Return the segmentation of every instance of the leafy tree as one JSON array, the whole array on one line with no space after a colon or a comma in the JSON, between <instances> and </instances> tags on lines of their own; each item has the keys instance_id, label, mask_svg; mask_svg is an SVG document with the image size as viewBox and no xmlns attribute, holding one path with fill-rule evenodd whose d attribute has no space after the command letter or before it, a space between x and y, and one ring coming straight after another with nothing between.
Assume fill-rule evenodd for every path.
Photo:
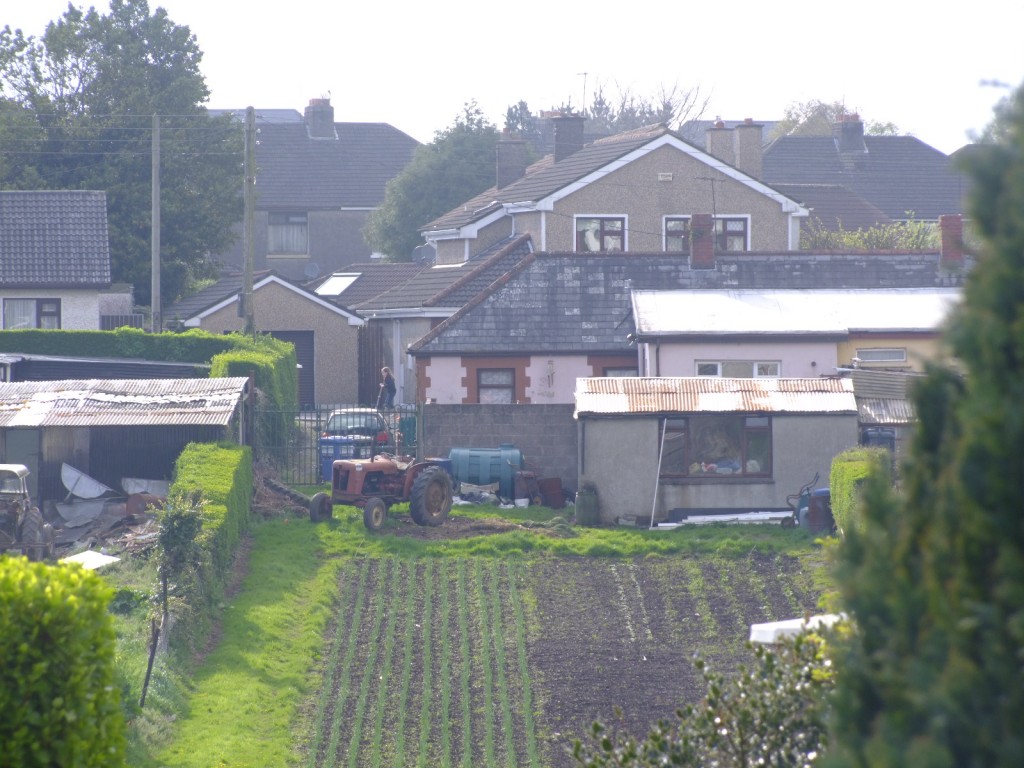
<instances>
[{"instance_id":1,"label":"leafy tree","mask_svg":"<svg viewBox=\"0 0 1024 768\"><path fill-rule=\"evenodd\" d=\"M465 103L462 112L449 128L436 132L433 142L418 148L411 162L402 173L387 183L384 202L369 217L363 233L367 241L375 250L386 254L392 261L410 261L413 249L423 242L418 229L495 184L495 148L498 138L497 128L486 120L475 101Z\"/></svg>"},{"instance_id":2,"label":"leafy tree","mask_svg":"<svg viewBox=\"0 0 1024 768\"><path fill-rule=\"evenodd\" d=\"M798 136L832 136L832 125L851 113L841 101L827 103L816 99L805 102L791 104L786 108L784 118L776 123L771 134L771 139L789 135ZM865 134L894 136L900 134L899 128L892 122L871 121L864 124Z\"/></svg>"},{"instance_id":3,"label":"leafy tree","mask_svg":"<svg viewBox=\"0 0 1024 768\"><path fill-rule=\"evenodd\" d=\"M908 220L854 230L845 230L840 223L838 229L829 229L817 218L812 218L807 227L802 233L800 245L802 250L817 250L821 249L842 250L917 250L937 247L939 237L935 224L917 220L910 213Z\"/></svg>"},{"instance_id":4,"label":"leafy tree","mask_svg":"<svg viewBox=\"0 0 1024 768\"><path fill-rule=\"evenodd\" d=\"M1015 94L1003 142L978 147L971 160L973 214L984 248L946 332L950 347L964 374L933 366L914 396L918 426L902 475L902 492L893 491L881 471L868 477L861 509L864 525L848 533L838 550L837 579L845 606L858 629L837 653L837 686L834 749L829 764L839 766L1024 766L1024 527L1020 511L1024 470L1024 209L1024 88Z\"/></svg>"},{"instance_id":5,"label":"leafy tree","mask_svg":"<svg viewBox=\"0 0 1024 768\"><path fill-rule=\"evenodd\" d=\"M107 192L108 220L114 280L134 284L138 301L149 302L151 262L151 215L152 115L161 116L161 287L167 301L177 297L188 280L210 273L207 253L221 251L233 238L231 226L241 219L241 128L229 116L211 117L202 105L210 96L198 66L202 55L189 28L174 24L160 7L151 16L146 0L112 0L108 16L70 6L38 39L7 27L0 31L0 137L8 150L0 164L0 189L95 189Z\"/></svg>"},{"instance_id":6,"label":"leafy tree","mask_svg":"<svg viewBox=\"0 0 1024 768\"><path fill-rule=\"evenodd\" d=\"M825 645L818 635L806 633L772 648L761 645L754 647L755 665L730 679L708 670L702 661L695 662L705 681L707 694L698 705L687 705L676 711L677 722L661 721L640 742L628 734L608 732L599 722L594 724L587 744L577 740L572 751L575 761L587 768L636 768L671 765L691 768L777 766L809 766L817 761L827 743L827 698L835 683Z\"/></svg>"}]
</instances>

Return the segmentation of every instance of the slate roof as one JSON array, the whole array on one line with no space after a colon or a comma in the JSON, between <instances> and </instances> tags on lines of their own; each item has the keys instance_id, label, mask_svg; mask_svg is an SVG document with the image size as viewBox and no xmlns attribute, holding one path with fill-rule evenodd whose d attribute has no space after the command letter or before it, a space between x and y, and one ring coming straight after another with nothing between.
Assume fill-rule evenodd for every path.
<instances>
[{"instance_id":1,"label":"slate roof","mask_svg":"<svg viewBox=\"0 0 1024 768\"><path fill-rule=\"evenodd\" d=\"M892 223L893 219L876 206L846 187L834 184L797 184L775 183L773 188L790 198L799 202L810 210L810 216L802 222L805 227L817 218L826 229L835 230L841 228L847 231L870 228Z\"/></svg>"},{"instance_id":2,"label":"slate roof","mask_svg":"<svg viewBox=\"0 0 1024 768\"><path fill-rule=\"evenodd\" d=\"M409 347L413 355L585 353L589 354L628 353L636 350L625 337L635 330L630 305L631 290L751 288L907 288L945 285L938 253L864 254L824 254L801 252L723 254L716 257L716 268L691 270L687 261L672 253L535 253L520 262L514 269Z\"/></svg>"},{"instance_id":3,"label":"slate roof","mask_svg":"<svg viewBox=\"0 0 1024 768\"><path fill-rule=\"evenodd\" d=\"M368 301L354 307L363 316L376 310L389 310L434 307L456 308L462 306L507 274L513 267L532 252L532 241L528 235L506 238L485 250L469 261L455 265L437 265L424 269L406 282L396 286Z\"/></svg>"},{"instance_id":4,"label":"slate roof","mask_svg":"<svg viewBox=\"0 0 1024 768\"><path fill-rule=\"evenodd\" d=\"M244 273L232 273L223 276L215 283L175 302L163 311L164 326L173 326L178 321L184 321L232 296L242 292L244 285ZM254 272L253 278L254 282L269 274L269 270Z\"/></svg>"},{"instance_id":5,"label":"slate roof","mask_svg":"<svg viewBox=\"0 0 1024 768\"><path fill-rule=\"evenodd\" d=\"M864 135L864 152L841 153L832 136L785 136L774 141L764 150L762 179L768 184L828 184L845 186L877 207L894 220L905 219L911 210L916 219L937 220L940 215L964 212L963 197L968 182L948 156L916 138L908 136L878 136Z\"/></svg>"},{"instance_id":6,"label":"slate roof","mask_svg":"<svg viewBox=\"0 0 1024 768\"><path fill-rule=\"evenodd\" d=\"M69 288L108 287L111 283L111 272L105 191L0 191L0 286L8 288Z\"/></svg>"},{"instance_id":7,"label":"slate roof","mask_svg":"<svg viewBox=\"0 0 1024 768\"><path fill-rule=\"evenodd\" d=\"M375 208L384 198L385 185L408 165L420 142L387 123L334 122L336 138L311 138L303 117L293 110L256 110L258 135L255 156L257 168L256 207L261 210L336 210L340 208ZM232 110L239 118L244 118L244 111Z\"/></svg>"},{"instance_id":8,"label":"slate roof","mask_svg":"<svg viewBox=\"0 0 1024 768\"><path fill-rule=\"evenodd\" d=\"M663 136L670 136L683 141L662 123L596 140L556 163L550 155L529 166L523 178L500 189L492 187L421 228L420 232L454 229L475 222L506 204L524 201L539 201L550 195Z\"/></svg>"},{"instance_id":9,"label":"slate roof","mask_svg":"<svg viewBox=\"0 0 1024 768\"><path fill-rule=\"evenodd\" d=\"M376 297L397 285L403 284L423 270L424 266L420 264L404 262L400 263L391 263L361 262L351 264L333 273L319 283L313 290L323 298L328 299L349 307L353 307ZM337 275L358 275L352 283L339 294L322 292L325 283Z\"/></svg>"}]
</instances>

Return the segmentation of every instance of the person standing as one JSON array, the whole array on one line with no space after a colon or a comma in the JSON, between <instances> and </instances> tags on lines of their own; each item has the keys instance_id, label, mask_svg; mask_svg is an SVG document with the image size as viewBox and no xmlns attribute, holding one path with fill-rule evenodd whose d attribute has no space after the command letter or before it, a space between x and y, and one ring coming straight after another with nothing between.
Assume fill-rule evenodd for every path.
<instances>
[{"instance_id":1,"label":"person standing","mask_svg":"<svg viewBox=\"0 0 1024 768\"><path fill-rule=\"evenodd\" d=\"M394 399L396 392L396 385L395 380L390 368L385 366L381 370L382 380L380 385L381 389L378 399L378 409L393 409L394 405Z\"/></svg>"}]
</instances>

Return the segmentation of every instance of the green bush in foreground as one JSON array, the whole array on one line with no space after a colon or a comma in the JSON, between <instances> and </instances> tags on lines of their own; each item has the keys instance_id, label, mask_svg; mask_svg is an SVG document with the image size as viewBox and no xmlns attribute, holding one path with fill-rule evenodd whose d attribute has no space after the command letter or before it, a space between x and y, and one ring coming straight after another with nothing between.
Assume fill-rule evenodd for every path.
<instances>
[{"instance_id":1,"label":"green bush in foreground","mask_svg":"<svg viewBox=\"0 0 1024 768\"><path fill-rule=\"evenodd\" d=\"M21 558L0 557L0 764L7 768L38 766L118 766L124 763L125 729L115 671L115 638L112 619L106 608L113 592L99 577L77 565L51 566Z\"/></svg>"},{"instance_id":2,"label":"green bush in foreground","mask_svg":"<svg viewBox=\"0 0 1024 768\"><path fill-rule=\"evenodd\" d=\"M641 742L626 734L608 733L600 723L594 723L589 744L576 741L572 757L585 768L636 768L671 765L693 768L775 766L808 766L816 762L827 742L827 700L834 681L824 642L816 635L804 634L774 647L759 645L753 648L756 664L730 680L708 670L700 659L695 662L705 681L708 693L698 705L687 705L675 713L679 722L660 721Z\"/></svg>"}]
</instances>

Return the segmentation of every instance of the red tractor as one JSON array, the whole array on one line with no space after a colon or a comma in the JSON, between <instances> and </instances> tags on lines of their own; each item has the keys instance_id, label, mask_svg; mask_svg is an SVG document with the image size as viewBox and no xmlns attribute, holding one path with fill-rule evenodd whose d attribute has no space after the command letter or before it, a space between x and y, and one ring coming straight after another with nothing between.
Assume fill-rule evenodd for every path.
<instances>
[{"instance_id":1,"label":"red tractor","mask_svg":"<svg viewBox=\"0 0 1024 768\"><path fill-rule=\"evenodd\" d=\"M355 460L337 460L332 463L332 493L316 493L309 502L310 518L315 523L332 517L332 504L345 504L362 509L364 522L368 529L376 531L383 526L390 506L407 501L414 523L425 526L439 526L446 520L451 509L453 497L453 481L442 460L428 459L417 461L411 457L402 457L380 454L371 459Z\"/></svg>"}]
</instances>

